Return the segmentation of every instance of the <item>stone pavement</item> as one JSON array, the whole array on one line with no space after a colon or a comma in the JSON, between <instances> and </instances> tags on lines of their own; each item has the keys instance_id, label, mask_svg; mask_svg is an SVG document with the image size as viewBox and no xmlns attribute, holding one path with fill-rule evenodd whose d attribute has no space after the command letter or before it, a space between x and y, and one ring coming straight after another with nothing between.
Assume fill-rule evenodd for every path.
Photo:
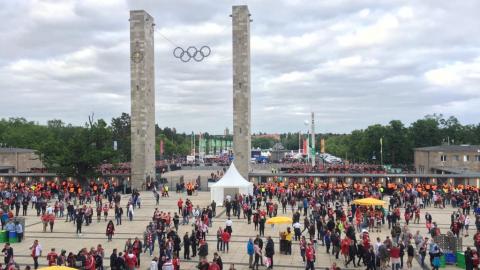
<instances>
[{"instance_id":1,"label":"stone pavement","mask_svg":"<svg viewBox=\"0 0 480 270\"><path fill-rule=\"evenodd\" d=\"M106 224L103 220L97 223L95 214L92 225L82 227L83 235L79 238L75 233L75 225L62 219L57 219L55 223L54 232L42 232L42 225L34 210L30 208L26 220L26 236L23 242L12 244L16 260L20 265L33 264L29 249L34 239L38 239L43 249L43 253L39 261L41 265L46 265L46 254L54 247L58 253L63 249L76 253L83 247L96 247L98 243L104 247L106 258L104 262L105 267L109 265L109 257L113 248L123 251L124 244L127 239L138 237L143 241L143 231L150 221L155 205L155 201L151 192L141 192L142 208L136 210L133 222L124 219L121 226L115 226L115 234L112 242L107 242L105 234ZM236 269L248 269L248 256L246 252L246 245L249 237L254 237L256 233L253 228L253 223L248 225L245 219L233 219L233 234L231 240L229 253L219 253L227 270L230 263L234 263ZM293 255L279 255L278 231L286 229L287 225L280 225L276 228L267 225L265 232L266 236L270 236L274 239L276 252L274 257L275 269L304 269L304 265L301 260L298 242L294 242L292 246ZM207 237L209 248L209 260L213 259L213 253L216 248L216 231L219 226L224 227L226 219L223 208L218 207L217 211L218 217L214 219L212 228ZM434 220L439 224L442 232L446 232L449 226L450 215L453 210L450 206L445 209L431 208L427 209L432 215ZM324 269L335 262L344 270L343 259L335 260L333 256L326 254L324 247L320 246L317 249L317 256L316 269ZM179 197L186 198L186 194L178 194L170 191L170 198L161 198L159 208L164 211L176 212L176 203ZM210 192L199 192L198 195L190 196L190 200L196 205L205 206L210 203ZM427 231L423 219L425 210L421 210L421 224L409 224L413 234L418 230L425 235ZM183 250L180 254L181 262L181 269L196 269L197 257L190 261L183 261ZM148 269L151 257L144 253L141 257L141 269ZM383 239L390 234L386 224L381 233L371 233L371 238L375 239L378 235ZM179 233L181 239L187 230L191 233L191 225L180 226ZM472 236L475 232L470 228L470 237L464 239L464 246L473 244ZM128 196L124 195L121 204L124 206L128 200ZM421 269L418 264L414 259L414 269ZM113 217L113 210L109 211L109 219ZM158 245L153 253L158 255ZM450 265L450 269L458 269ZM291 217L291 211L286 214ZM475 220L472 214L471 219Z\"/></svg>"}]
</instances>

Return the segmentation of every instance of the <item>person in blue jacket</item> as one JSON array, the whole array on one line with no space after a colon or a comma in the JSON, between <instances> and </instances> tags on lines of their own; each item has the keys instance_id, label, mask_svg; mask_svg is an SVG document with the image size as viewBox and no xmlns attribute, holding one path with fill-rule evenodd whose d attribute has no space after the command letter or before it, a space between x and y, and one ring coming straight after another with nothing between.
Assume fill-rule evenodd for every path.
<instances>
[{"instance_id":1,"label":"person in blue jacket","mask_svg":"<svg viewBox=\"0 0 480 270\"><path fill-rule=\"evenodd\" d=\"M249 268L251 268L253 267L252 263L253 265L254 246L254 244L252 239L250 237L247 244L247 253L249 256Z\"/></svg>"}]
</instances>

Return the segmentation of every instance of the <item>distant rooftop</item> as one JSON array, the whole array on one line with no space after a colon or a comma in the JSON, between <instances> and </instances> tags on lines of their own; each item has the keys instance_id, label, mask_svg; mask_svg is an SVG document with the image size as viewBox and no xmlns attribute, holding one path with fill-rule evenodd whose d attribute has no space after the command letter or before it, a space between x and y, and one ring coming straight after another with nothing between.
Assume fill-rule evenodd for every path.
<instances>
[{"instance_id":1,"label":"distant rooftop","mask_svg":"<svg viewBox=\"0 0 480 270\"><path fill-rule=\"evenodd\" d=\"M34 153L35 151L36 150L21 148L0 148L0 153Z\"/></svg>"},{"instance_id":2,"label":"distant rooftop","mask_svg":"<svg viewBox=\"0 0 480 270\"><path fill-rule=\"evenodd\" d=\"M480 153L480 145L441 145L439 146L423 147L419 148L415 148L415 150L425 151L429 151L450 152L476 152Z\"/></svg>"}]
</instances>

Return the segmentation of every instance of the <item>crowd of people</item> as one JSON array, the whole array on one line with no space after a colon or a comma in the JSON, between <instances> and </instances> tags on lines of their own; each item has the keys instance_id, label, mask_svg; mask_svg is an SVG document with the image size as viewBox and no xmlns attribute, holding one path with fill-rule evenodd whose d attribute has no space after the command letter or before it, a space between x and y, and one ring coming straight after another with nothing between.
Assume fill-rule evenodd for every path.
<instances>
[{"instance_id":1,"label":"crowd of people","mask_svg":"<svg viewBox=\"0 0 480 270\"><path fill-rule=\"evenodd\" d=\"M474 236L475 249L468 248L465 253L467 270L478 265L478 251L480 251L480 222L479 191L476 187L460 185L454 187L448 184L437 185L427 184L390 184L385 187L379 184L368 184L354 183L353 185L316 183L311 181L301 184L293 182L287 183L283 182L255 185L253 195L238 195L225 201L226 215L246 219L248 224L253 223L253 229L259 233L255 241L248 241L247 252L250 257L250 267L258 270L258 263L265 263L272 269L274 251L273 242L269 236L265 250L262 242L258 241L259 237L264 236L265 224L269 218L290 213L292 217L292 226L280 234L280 253L292 255L292 241L298 242L302 259L305 263L306 269L314 269L315 255L321 245L325 247L325 252L339 260L343 259L343 265L358 267L362 265L368 269L385 269L390 266L394 269L413 269L413 260L416 256L422 268L427 262L434 270L439 268L441 255L445 252L435 240L442 233L455 238L469 237L469 227L474 223L476 228ZM450 229L443 232L425 207L441 208L452 207ZM383 199L386 195L390 195L385 206L359 206L352 203L355 199L369 197ZM408 227L410 223L425 224L425 231L421 230L414 231ZM371 236L384 230L390 235L384 238ZM339 269L340 260L334 266Z\"/></svg>"},{"instance_id":2,"label":"crowd of people","mask_svg":"<svg viewBox=\"0 0 480 270\"><path fill-rule=\"evenodd\" d=\"M198 269L224 269L221 254L231 253L230 244L234 233L233 223L235 219L245 219L255 232L245 245L250 268L257 269L263 265L273 270L278 255L292 256L292 249L297 248L306 269L315 269L318 254L322 249L336 260L331 269L340 269L342 264L346 267L364 267L368 269L413 269L413 259L417 258L421 266L429 264L434 270L439 268L441 255L446 252L435 239L442 234L455 238L473 238L474 248L468 248L464 254L467 270L477 266L480 247L480 224L479 189L467 185L391 183L384 186L379 183L358 183L348 184L318 183L308 180L304 183L279 181L255 185L251 195L239 194L227 197L223 203L226 217L225 225L213 229L212 222L216 215L217 206L215 201L201 207L193 203L194 197L180 197L176 203L178 211L168 212L156 207L142 235L127 240L122 248L115 248L110 255L110 267L114 270L139 268L141 256L144 252L153 258L149 265L152 270L165 269L180 269L181 260L189 261L198 256ZM82 226L105 226L105 235L108 241L114 240L116 226L121 226L124 214L128 220L134 220L134 212L143 205L140 193L135 190L122 204L122 197L110 184L92 184L83 188L67 181L63 183L30 183L2 184L0 197L2 228L16 233L20 242L24 229L15 217L27 215L32 209L41 221L44 233L55 232L54 224L57 218L73 223L77 237L82 237ZM64 265L76 268L92 269L103 269L106 257L104 247L100 244L93 248L83 248L78 251L71 251L50 249L45 258L48 265ZM265 237L265 228L268 218L291 215L292 222L279 236L280 240L277 244L271 236ZM440 227L429 212L431 208L441 210L449 209L450 225L447 230ZM5 269L13 270L17 268L11 243L6 243L3 250ZM44 254L41 243L35 239L30 247L34 270L39 267L39 260ZM387 200L384 206L357 206L353 200L369 197ZM214 254L210 253L206 235L216 235L217 245ZM152 193L156 201L163 197L170 198L163 188L153 188ZM413 224L425 224L425 229L414 231L408 225ZM191 226L192 230L179 235L179 226ZM388 236L382 237L373 234L387 232Z\"/></svg>"},{"instance_id":3,"label":"crowd of people","mask_svg":"<svg viewBox=\"0 0 480 270\"><path fill-rule=\"evenodd\" d=\"M294 162L287 162L281 164L281 171L288 173L320 173L343 174L385 174L386 172L384 167L380 165L371 164L363 163L351 163L347 164L341 163L320 163L314 166L309 163L305 162L300 162L296 161ZM401 166L396 169L399 169L404 173L413 172L414 168L411 168L407 166Z\"/></svg>"}]
</instances>

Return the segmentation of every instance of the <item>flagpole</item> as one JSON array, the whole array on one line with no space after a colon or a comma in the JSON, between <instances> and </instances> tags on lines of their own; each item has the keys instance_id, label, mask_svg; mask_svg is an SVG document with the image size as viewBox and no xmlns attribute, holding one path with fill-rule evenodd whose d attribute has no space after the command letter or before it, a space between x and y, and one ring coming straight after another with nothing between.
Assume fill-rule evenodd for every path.
<instances>
[{"instance_id":1,"label":"flagpole","mask_svg":"<svg viewBox=\"0 0 480 270\"><path fill-rule=\"evenodd\" d=\"M380 147L381 160L381 164L383 167L383 137L381 137L380 140L380 146L381 148Z\"/></svg>"}]
</instances>

